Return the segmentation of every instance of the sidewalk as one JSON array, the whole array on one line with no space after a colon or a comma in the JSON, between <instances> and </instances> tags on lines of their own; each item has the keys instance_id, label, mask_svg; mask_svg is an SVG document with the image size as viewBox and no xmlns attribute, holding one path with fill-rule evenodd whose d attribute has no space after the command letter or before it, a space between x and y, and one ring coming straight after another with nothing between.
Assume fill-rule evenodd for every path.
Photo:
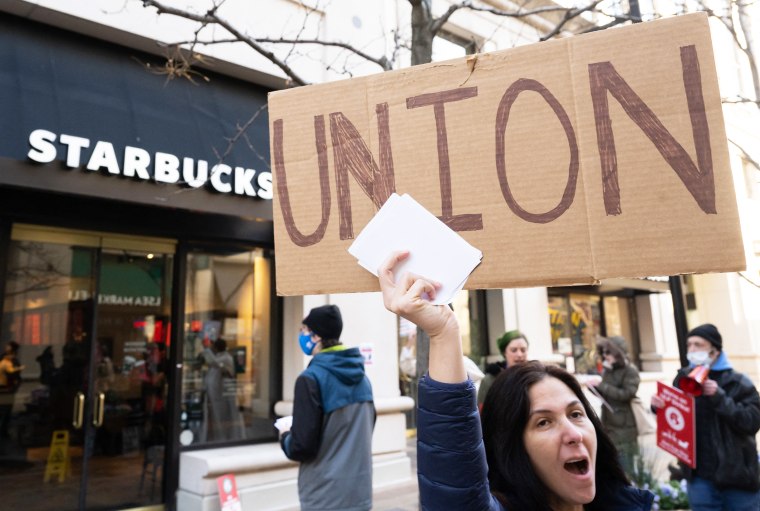
<instances>
[{"instance_id":1,"label":"sidewalk","mask_svg":"<svg viewBox=\"0 0 760 511\"><path fill-rule=\"evenodd\" d=\"M417 468L416 449L416 434L407 439L407 446L406 451L411 460L412 468L412 481L405 483L392 485L373 491L373 511L419 511L419 499L417 477L416 472Z\"/></svg>"}]
</instances>

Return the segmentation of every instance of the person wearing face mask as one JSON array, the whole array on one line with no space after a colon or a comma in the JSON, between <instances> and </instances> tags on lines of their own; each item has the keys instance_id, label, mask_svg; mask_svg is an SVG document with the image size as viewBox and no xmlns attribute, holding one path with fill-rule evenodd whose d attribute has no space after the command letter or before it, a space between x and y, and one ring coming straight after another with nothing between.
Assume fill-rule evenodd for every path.
<instances>
[{"instance_id":1,"label":"person wearing face mask","mask_svg":"<svg viewBox=\"0 0 760 511\"><path fill-rule=\"evenodd\" d=\"M760 471L755 436L760 430L760 396L750 379L742 373L734 371L726 355L722 350L722 336L713 324L705 324L695 328L688 333L687 344L689 366L680 369L673 383L677 389L680 381L697 365L709 365L709 375L702 385L702 395L695 398L696 412L696 469L681 465L684 474L688 481L688 496L692 511L722 510L727 511L760 511ZM659 411L666 403L656 394L652 399L652 408Z\"/></svg>"},{"instance_id":2,"label":"person wearing face mask","mask_svg":"<svg viewBox=\"0 0 760 511\"><path fill-rule=\"evenodd\" d=\"M599 342L598 347L598 352L602 358L603 372L602 376L590 377L586 380L586 386L596 391L605 400L606 405L602 407L602 424L619 451L621 463L627 474L632 475L634 471L634 460L639 451L638 446L638 434L634 415L631 406L631 401L636 395L640 382L640 377L637 369L629 361L626 355L625 341L623 337L614 336Z\"/></svg>"},{"instance_id":3,"label":"person wearing face mask","mask_svg":"<svg viewBox=\"0 0 760 511\"><path fill-rule=\"evenodd\" d=\"M490 388L497 376L508 367L527 361L528 343L526 336L519 330L506 331L497 341L498 350L504 357L503 361L489 364L486 368L485 375L480 384L477 396L479 406L482 410L483 403Z\"/></svg>"},{"instance_id":4,"label":"person wearing face mask","mask_svg":"<svg viewBox=\"0 0 760 511\"><path fill-rule=\"evenodd\" d=\"M281 431L280 444L287 458L300 462L298 480L299 499L302 511L315 510L365 511L372 508L372 436L376 416L371 385L365 373L364 359L358 348L346 348L339 340L343 325L340 309L333 304L313 308L303 320L298 342L305 355L314 355L306 370L301 373L295 382L292 424L288 431Z\"/></svg>"}]
</instances>

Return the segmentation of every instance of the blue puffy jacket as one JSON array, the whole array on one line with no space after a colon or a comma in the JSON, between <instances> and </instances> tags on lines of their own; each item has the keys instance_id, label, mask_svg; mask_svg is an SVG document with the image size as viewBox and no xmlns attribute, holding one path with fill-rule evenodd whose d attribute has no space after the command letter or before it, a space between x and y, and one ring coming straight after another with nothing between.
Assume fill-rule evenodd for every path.
<instances>
[{"instance_id":1,"label":"blue puffy jacket","mask_svg":"<svg viewBox=\"0 0 760 511\"><path fill-rule=\"evenodd\" d=\"M490 492L488 480L488 471L474 384L470 381L454 384L437 382L426 375L419 383L417 427L418 425L418 476L421 506L423 511L506 511ZM612 511L650 511L653 499L653 494L631 487L622 487L614 502L605 502L605 509Z\"/></svg>"}]
</instances>

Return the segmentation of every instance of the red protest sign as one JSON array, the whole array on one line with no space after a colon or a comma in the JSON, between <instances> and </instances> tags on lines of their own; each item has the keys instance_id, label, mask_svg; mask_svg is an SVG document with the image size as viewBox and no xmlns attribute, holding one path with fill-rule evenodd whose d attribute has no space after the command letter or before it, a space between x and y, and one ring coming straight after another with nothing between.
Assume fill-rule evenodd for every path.
<instances>
[{"instance_id":1,"label":"red protest sign","mask_svg":"<svg viewBox=\"0 0 760 511\"><path fill-rule=\"evenodd\" d=\"M658 382L658 394L665 402L665 407L657 413L657 445L691 467L696 468L695 402L693 397L680 390Z\"/></svg>"},{"instance_id":2,"label":"red protest sign","mask_svg":"<svg viewBox=\"0 0 760 511\"><path fill-rule=\"evenodd\" d=\"M242 506L238 496L234 474L227 474L217 478L217 482L219 493L221 511L242 511Z\"/></svg>"}]
</instances>

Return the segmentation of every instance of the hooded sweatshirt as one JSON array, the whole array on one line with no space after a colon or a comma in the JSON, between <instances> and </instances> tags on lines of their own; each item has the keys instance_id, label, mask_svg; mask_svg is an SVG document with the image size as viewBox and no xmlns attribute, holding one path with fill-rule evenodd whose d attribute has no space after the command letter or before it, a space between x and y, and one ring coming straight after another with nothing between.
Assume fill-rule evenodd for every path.
<instances>
[{"instance_id":1,"label":"hooded sweatshirt","mask_svg":"<svg viewBox=\"0 0 760 511\"><path fill-rule=\"evenodd\" d=\"M287 457L300 462L298 483L301 510L362 511L372 509L372 460L371 445L375 414L371 385L365 374L363 358L358 348L343 349L339 346L318 353L296 381L294 396L292 429L281 438L281 445Z\"/></svg>"}]
</instances>

